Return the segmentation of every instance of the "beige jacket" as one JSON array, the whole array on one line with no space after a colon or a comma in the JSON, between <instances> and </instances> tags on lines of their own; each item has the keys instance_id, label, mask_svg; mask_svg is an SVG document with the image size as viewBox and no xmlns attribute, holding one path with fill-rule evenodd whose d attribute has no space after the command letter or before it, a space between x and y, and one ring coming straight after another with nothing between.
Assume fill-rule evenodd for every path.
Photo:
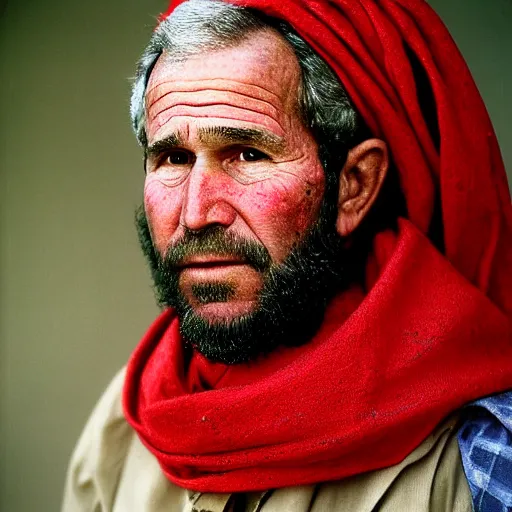
<instances>
[{"instance_id":1,"label":"beige jacket","mask_svg":"<svg viewBox=\"0 0 512 512\"><path fill-rule=\"evenodd\" d=\"M124 418L121 405L121 394L124 377L124 369L114 379L92 413L72 457L68 471L62 512L252 512L403 512L472 512L471 497L462 468L456 436L456 418L446 421L400 464L389 468L352 477L341 481L239 495L194 493L175 486L164 477L156 460L141 443Z\"/></svg>"}]
</instances>

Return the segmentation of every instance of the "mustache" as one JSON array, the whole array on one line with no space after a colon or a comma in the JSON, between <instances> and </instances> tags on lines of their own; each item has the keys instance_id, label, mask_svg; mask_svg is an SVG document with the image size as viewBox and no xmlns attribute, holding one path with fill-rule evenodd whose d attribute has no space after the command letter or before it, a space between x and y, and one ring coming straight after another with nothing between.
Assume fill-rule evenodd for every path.
<instances>
[{"instance_id":1,"label":"mustache","mask_svg":"<svg viewBox=\"0 0 512 512\"><path fill-rule=\"evenodd\" d=\"M261 272L265 272L270 269L272 262L270 255L266 248L261 244L231 232L227 232L225 227L218 226L209 226L199 231L194 231L186 228L181 239L168 247L163 261L166 266L177 268L187 259L194 256L205 256L209 255L234 257L241 260Z\"/></svg>"}]
</instances>

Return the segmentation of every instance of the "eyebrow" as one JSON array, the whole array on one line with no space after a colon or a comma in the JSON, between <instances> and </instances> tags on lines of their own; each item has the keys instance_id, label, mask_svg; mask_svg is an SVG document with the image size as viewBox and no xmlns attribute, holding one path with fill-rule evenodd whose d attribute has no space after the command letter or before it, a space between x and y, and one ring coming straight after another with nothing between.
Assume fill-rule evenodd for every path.
<instances>
[{"instance_id":1,"label":"eyebrow","mask_svg":"<svg viewBox=\"0 0 512 512\"><path fill-rule=\"evenodd\" d=\"M182 145L182 138L179 133L174 133L163 139L157 141L146 148L145 153L145 159L157 156L171 149L178 147Z\"/></svg>"},{"instance_id":2,"label":"eyebrow","mask_svg":"<svg viewBox=\"0 0 512 512\"><path fill-rule=\"evenodd\" d=\"M202 143L218 145L225 144L240 144L257 146L263 150L275 155L280 155L284 150L286 145L284 139L264 130L244 128L240 128L220 126L200 128L198 134L199 139ZM183 138L180 133L173 133L165 138L155 142L148 147L145 152L146 159L158 156L165 152L183 145Z\"/></svg>"},{"instance_id":3,"label":"eyebrow","mask_svg":"<svg viewBox=\"0 0 512 512\"><path fill-rule=\"evenodd\" d=\"M279 154L283 152L285 148L285 143L284 139L264 130L244 128L217 126L200 128L198 132L199 139L202 143L209 144L235 144L254 145L273 154Z\"/></svg>"}]
</instances>

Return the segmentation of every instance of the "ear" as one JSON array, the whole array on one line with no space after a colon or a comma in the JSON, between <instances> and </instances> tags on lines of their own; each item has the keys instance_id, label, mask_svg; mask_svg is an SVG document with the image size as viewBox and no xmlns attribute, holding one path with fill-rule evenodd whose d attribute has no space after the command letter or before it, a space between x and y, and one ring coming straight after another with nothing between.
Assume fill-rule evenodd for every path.
<instances>
[{"instance_id":1,"label":"ear","mask_svg":"<svg viewBox=\"0 0 512 512\"><path fill-rule=\"evenodd\" d=\"M379 139L368 139L349 151L346 162L341 172L338 202L338 213L336 227L339 234L344 237L352 233L362 221L377 197L385 178L389 165L389 158L387 144Z\"/></svg>"}]
</instances>

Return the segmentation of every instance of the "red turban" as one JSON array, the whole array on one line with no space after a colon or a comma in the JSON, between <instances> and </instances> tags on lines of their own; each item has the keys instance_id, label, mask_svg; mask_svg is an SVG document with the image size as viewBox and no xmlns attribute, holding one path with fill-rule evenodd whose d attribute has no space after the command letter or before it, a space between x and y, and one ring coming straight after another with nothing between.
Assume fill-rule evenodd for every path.
<instances>
[{"instance_id":1,"label":"red turban","mask_svg":"<svg viewBox=\"0 0 512 512\"><path fill-rule=\"evenodd\" d=\"M498 144L486 109L466 64L447 30L433 10L422 0L228 0L233 4L257 9L267 14L287 21L332 67L374 135L385 140L388 144L400 174L401 184L406 197L409 219L424 233L428 232L435 208L441 208L445 250L445 255L456 268L505 312L512 313L512 213L507 180ZM424 68L434 94L440 137L440 151L429 133L417 95L417 86L406 48L410 48ZM163 19L185 0L173 1Z\"/></svg>"},{"instance_id":2,"label":"red turban","mask_svg":"<svg viewBox=\"0 0 512 512\"><path fill-rule=\"evenodd\" d=\"M233 4L253 8L288 22L331 66L374 135L388 142L407 203L408 218L400 220L399 234L385 233L376 236L371 257L379 271L373 287L351 310L349 297L338 297L330 307L320 333L304 347L281 351L252 366L223 367L198 359L201 372L219 376L212 390L193 394L193 370L184 376L177 320L171 310L164 313L154 324L133 355L128 368L124 399L126 416L148 448L157 456L168 479L190 489L214 492L248 491L331 480L397 463L419 444L447 414L478 397L512 388L512 332L512 208L502 159L489 117L467 67L444 25L424 0L228 0ZM423 70L433 94L440 141L434 140L421 108L411 55ZM439 253L428 239L434 218L442 218L443 254ZM169 15L183 0L174 1L162 19Z\"/></svg>"}]
</instances>

